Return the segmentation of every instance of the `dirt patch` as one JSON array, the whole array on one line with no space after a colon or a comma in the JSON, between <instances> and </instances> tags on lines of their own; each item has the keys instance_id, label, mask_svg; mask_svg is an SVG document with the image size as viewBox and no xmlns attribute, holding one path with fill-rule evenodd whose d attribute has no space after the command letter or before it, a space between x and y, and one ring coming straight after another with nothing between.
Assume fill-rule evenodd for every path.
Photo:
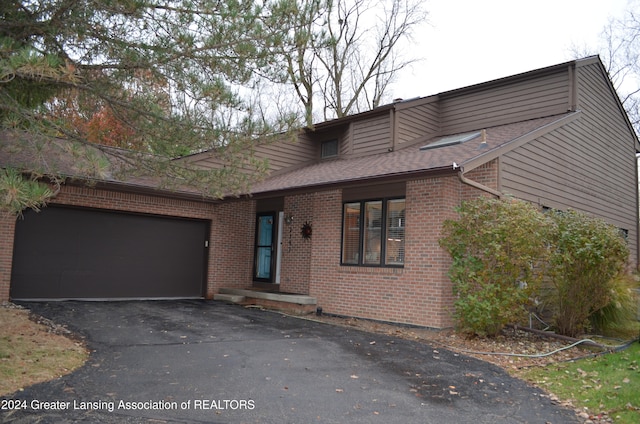
<instances>
[{"instance_id":1,"label":"dirt patch","mask_svg":"<svg viewBox=\"0 0 640 424\"><path fill-rule=\"evenodd\" d=\"M32 316L29 311L18 306L9 303L0 304L0 395L7 395L30 385L54 379L71 372L83 364L89 356L82 342L72 337L72 333L67 329L41 317Z\"/></svg>"}]
</instances>

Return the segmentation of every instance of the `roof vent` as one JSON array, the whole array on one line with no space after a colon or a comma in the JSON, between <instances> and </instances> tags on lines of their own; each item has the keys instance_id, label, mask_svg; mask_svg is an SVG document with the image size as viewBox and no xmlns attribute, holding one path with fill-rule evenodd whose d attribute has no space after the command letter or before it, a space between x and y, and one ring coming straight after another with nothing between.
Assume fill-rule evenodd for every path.
<instances>
[{"instance_id":1,"label":"roof vent","mask_svg":"<svg viewBox=\"0 0 640 424\"><path fill-rule=\"evenodd\" d=\"M443 147L459 144L472 140L481 135L481 131L476 131L476 132L460 134L444 137L424 146L420 147L420 150L426 150Z\"/></svg>"},{"instance_id":2,"label":"roof vent","mask_svg":"<svg viewBox=\"0 0 640 424\"><path fill-rule=\"evenodd\" d=\"M482 150L488 148L487 137L486 133L486 129L484 129L481 131L481 135L482 135L480 143L477 149L478 150Z\"/></svg>"}]
</instances>

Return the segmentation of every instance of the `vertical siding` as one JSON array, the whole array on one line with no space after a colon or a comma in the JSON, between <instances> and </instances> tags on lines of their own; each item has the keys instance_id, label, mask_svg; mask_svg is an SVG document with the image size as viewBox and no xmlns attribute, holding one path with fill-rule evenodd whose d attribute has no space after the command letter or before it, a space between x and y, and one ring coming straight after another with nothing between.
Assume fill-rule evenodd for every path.
<instances>
[{"instance_id":1,"label":"vertical siding","mask_svg":"<svg viewBox=\"0 0 640 424\"><path fill-rule=\"evenodd\" d=\"M637 191L635 147L633 138L599 67L595 64L577 68L579 108L583 111L581 118L507 154L501 160L501 183L502 191L545 206L561 209L572 208L602 217L612 224L629 231L629 243L633 259L637 258Z\"/></svg>"},{"instance_id":2,"label":"vertical siding","mask_svg":"<svg viewBox=\"0 0 640 424\"><path fill-rule=\"evenodd\" d=\"M571 94L569 73L568 68L561 68L552 73L542 75L534 79L527 79L497 87L489 87L485 89L464 91L457 93L443 94L440 103L440 109L443 134L450 134L557 114L566 112L569 107Z\"/></svg>"},{"instance_id":3,"label":"vertical siding","mask_svg":"<svg viewBox=\"0 0 640 424\"><path fill-rule=\"evenodd\" d=\"M360 120L353 123L353 155L365 155L386 152L391 145L391 129L390 114Z\"/></svg>"}]
</instances>

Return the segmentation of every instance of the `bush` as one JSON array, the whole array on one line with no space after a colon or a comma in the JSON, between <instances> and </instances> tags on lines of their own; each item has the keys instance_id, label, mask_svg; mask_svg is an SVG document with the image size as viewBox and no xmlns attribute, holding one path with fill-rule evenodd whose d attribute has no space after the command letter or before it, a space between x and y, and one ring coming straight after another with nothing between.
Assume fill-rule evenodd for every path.
<instances>
[{"instance_id":1,"label":"bush","mask_svg":"<svg viewBox=\"0 0 640 424\"><path fill-rule=\"evenodd\" d=\"M636 323L640 299L636 291L638 283L630 274L626 273L616 276L611 282L611 295L608 304L601 309L592 314L589 318L589 322L593 330L601 334L608 336L631 338L637 337L638 333L637 323Z\"/></svg>"},{"instance_id":2,"label":"bush","mask_svg":"<svg viewBox=\"0 0 640 424\"><path fill-rule=\"evenodd\" d=\"M480 198L464 203L457 209L459 220L446 220L440 244L454 259L449 273L456 297L454 315L460 331L481 336L495 336L506 324L517 321L526 314L526 307L530 302L531 295L536 292L544 274L543 264L548 252L546 233L549 227L545 216L529 203L515 200L500 200L485 198Z\"/></svg>"},{"instance_id":3,"label":"bush","mask_svg":"<svg viewBox=\"0 0 640 424\"><path fill-rule=\"evenodd\" d=\"M601 219L591 217L583 213L570 210L565 212L554 212L549 214L553 224L550 241L552 247L549 275L553 289L550 301L554 312L554 325L560 334L575 337L583 332L588 328L590 316L606 307L613 299L614 278L623 274L629 253L628 248L618 229Z\"/></svg>"},{"instance_id":4,"label":"bush","mask_svg":"<svg viewBox=\"0 0 640 424\"><path fill-rule=\"evenodd\" d=\"M574 337L592 327L600 331L618 331L635 327L629 323L634 319L635 301L631 290L633 282L625 270L629 254L627 244L617 228L600 219L575 211L542 213L535 206L522 201L479 198L462 204L457 210L460 219L445 221L440 245L454 258L449 274L456 297L454 315L458 328L463 332L481 336L497 334L508 323L518 322L534 296L550 309L555 330L561 334Z\"/></svg>"}]
</instances>

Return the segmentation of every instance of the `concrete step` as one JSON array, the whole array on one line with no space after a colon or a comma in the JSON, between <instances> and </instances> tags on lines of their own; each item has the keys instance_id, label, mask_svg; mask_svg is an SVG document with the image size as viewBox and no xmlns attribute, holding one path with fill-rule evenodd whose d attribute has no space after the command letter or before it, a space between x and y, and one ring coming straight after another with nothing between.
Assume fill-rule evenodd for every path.
<instances>
[{"instance_id":1,"label":"concrete step","mask_svg":"<svg viewBox=\"0 0 640 424\"><path fill-rule=\"evenodd\" d=\"M214 294L214 300L217 300L236 304L244 302L245 298L245 296L234 294L230 294L221 293L217 294Z\"/></svg>"},{"instance_id":2,"label":"concrete step","mask_svg":"<svg viewBox=\"0 0 640 424\"><path fill-rule=\"evenodd\" d=\"M288 294L283 294L279 293L258 291L243 289L220 288L220 294L240 296L244 296L246 298L261 299L274 301L278 302L289 303L304 305L316 305L317 302L316 298L304 295Z\"/></svg>"}]
</instances>

